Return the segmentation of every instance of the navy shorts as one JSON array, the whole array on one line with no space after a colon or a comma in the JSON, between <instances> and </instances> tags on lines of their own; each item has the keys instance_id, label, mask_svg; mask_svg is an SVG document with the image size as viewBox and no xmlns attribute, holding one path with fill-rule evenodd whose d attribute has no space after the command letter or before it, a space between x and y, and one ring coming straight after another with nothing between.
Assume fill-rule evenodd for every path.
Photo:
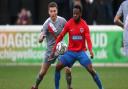
<instances>
[{"instance_id":1,"label":"navy shorts","mask_svg":"<svg viewBox=\"0 0 128 89\"><path fill-rule=\"evenodd\" d=\"M74 52L72 51L68 51L63 54L65 55L63 55L58 58L59 60L60 61L61 61L64 66L72 67L72 66L76 60L77 61L83 66L86 67L90 64L92 64L91 60L90 59L86 53L85 51Z\"/></svg>"}]
</instances>

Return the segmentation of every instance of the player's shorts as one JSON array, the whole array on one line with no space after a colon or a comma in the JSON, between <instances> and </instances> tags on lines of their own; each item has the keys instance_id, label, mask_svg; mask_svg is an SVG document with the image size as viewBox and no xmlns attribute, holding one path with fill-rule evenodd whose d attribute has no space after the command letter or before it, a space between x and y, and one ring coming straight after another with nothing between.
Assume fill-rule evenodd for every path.
<instances>
[{"instance_id":1,"label":"player's shorts","mask_svg":"<svg viewBox=\"0 0 128 89\"><path fill-rule=\"evenodd\" d=\"M60 62L61 60L61 63L65 66L72 67L72 65L73 65L75 61L79 61L79 62L82 66L86 67L90 64L92 64L92 63L90 59L86 53L85 51L75 52L71 51L67 51L67 53L66 51L64 55L63 55L59 58L58 58Z\"/></svg>"},{"instance_id":2,"label":"player's shorts","mask_svg":"<svg viewBox=\"0 0 128 89\"><path fill-rule=\"evenodd\" d=\"M54 56L53 60L49 61L48 60L49 57L51 53L51 50L47 50L44 56L44 58L43 62L46 63L53 64L56 60L58 57L59 56Z\"/></svg>"},{"instance_id":3,"label":"player's shorts","mask_svg":"<svg viewBox=\"0 0 128 89\"><path fill-rule=\"evenodd\" d=\"M128 56L128 30L125 29L123 35L123 40L124 48L125 56Z\"/></svg>"}]
</instances>

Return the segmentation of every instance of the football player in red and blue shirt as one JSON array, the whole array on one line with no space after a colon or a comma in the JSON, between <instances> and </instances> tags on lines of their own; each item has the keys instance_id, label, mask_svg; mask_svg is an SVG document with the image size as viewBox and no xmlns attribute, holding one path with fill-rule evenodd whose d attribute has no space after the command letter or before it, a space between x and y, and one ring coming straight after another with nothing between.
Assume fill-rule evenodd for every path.
<instances>
[{"instance_id":1,"label":"football player in red and blue shirt","mask_svg":"<svg viewBox=\"0 0 128 89\"><path fill-rule=\"evenodd\" d=\"M86 23L81 17L82 10L80 5L75 5L73 8L73 18L70 19L66 24L63 30L58 37L56 41L56 43L53 49L53 51L51 55L51 57L53 56L56 49L56 45L62 40L66 33L70 34L69 35L69 41L68 48L67 52L63 53L65 54L63 55L59 58L59 61L57 65L56 64L55 79L55 89L59 89L60 72L63 67L68 66L68 67L72 67L72 65L73 65L75 61L79 61L80 64L87 69L87 71L91 74L99 89L103 89L101 82L99 78L92 65L92 63L90 59L86 53L87 48L86 45L87 42L88 49L90 53L92 59L94 55L93 56L92 47L92 43L90 38L90 34L88 26Z\"/></svg>"}]
</instances>

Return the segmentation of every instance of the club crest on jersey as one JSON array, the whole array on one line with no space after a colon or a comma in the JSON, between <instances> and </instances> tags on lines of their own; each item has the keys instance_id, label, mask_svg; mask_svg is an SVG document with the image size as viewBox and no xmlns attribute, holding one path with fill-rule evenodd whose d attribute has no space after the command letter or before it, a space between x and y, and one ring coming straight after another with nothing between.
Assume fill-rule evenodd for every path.
<instances>
[{"instance_id":1,"label":"club crest on jersey","mask_svg":"<svg viewBox=\"0 0 128 89\"><path fill-rule=\"evenodd\" d=\"M80 28L80 32L83 33L84 32L84 28Z\"/></svg>"}]
</instances>

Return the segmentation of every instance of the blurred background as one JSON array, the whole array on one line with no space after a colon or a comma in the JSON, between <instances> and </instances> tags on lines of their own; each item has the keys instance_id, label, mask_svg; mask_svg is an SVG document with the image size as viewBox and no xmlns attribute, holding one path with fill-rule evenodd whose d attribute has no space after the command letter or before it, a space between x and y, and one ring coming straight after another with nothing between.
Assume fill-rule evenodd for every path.
<instances>
[{"instance_id":1,"label":"blurred background","mask_svg":"<svg viewBox=\"0 0 128 89\"><path fill-rule=\"evenodd\" d=\"M68 20L72 15L72 8L73 2L76 0L0 0L0 25L4 25L8 24L12 25L17 24L17 20L19 17L19 13L21 13L22 9L25 9L30 12L29 13L28 17L31 19L30 24L41 24L47 19L48 15L48 13L47 6L49 2L53 1L57 2L59 8L59 12L58 14L63 17L64 17ZM123 0L81 0L81 1L83 8L83 17L87 22L90 25L94 24L103 25L112 25L113 23L113 19L116 13L119 6ZM64 13L67 12L69 13Z\"/></svg>"},{"instance_id":2,"label":"blurred background","mask_svg":"<svg viewBox=\"0 0 128 89\"><path fill-rule=\"evenodd\" d=\"M40 31L44 22L48 17L48 8L47 6L49 2L54 1L58 4L58 14L68 20L72 17L72 9L74 1L81 2L83 9L82 17L89 25L91 31L91 35L93 46L93 50L95 55L92 61L103 83L104 89L128 89L128 76L127 78L128 72L128 57L125 57L123 51L123 30L121 27L114 25L114 17L120 5L124 0L0 0L0 89L31 89L31 87L34 83L42 62L45 54L46 46L46 41L41 44L38 43L38 39ZM72 84L74 89L96 89L96 85L93 81L90 75L76 62L76 63L72 69L73 82ZM54 72L55 67L53 65L49 70L42 84L40 85L39 89L54 89ZM61 89L66 89L66 82L65 78L64 71L62 71L62 76L60 85ZM64 39L66 43L68 40L67 35Z\"/></svg>"}]
</instances>

